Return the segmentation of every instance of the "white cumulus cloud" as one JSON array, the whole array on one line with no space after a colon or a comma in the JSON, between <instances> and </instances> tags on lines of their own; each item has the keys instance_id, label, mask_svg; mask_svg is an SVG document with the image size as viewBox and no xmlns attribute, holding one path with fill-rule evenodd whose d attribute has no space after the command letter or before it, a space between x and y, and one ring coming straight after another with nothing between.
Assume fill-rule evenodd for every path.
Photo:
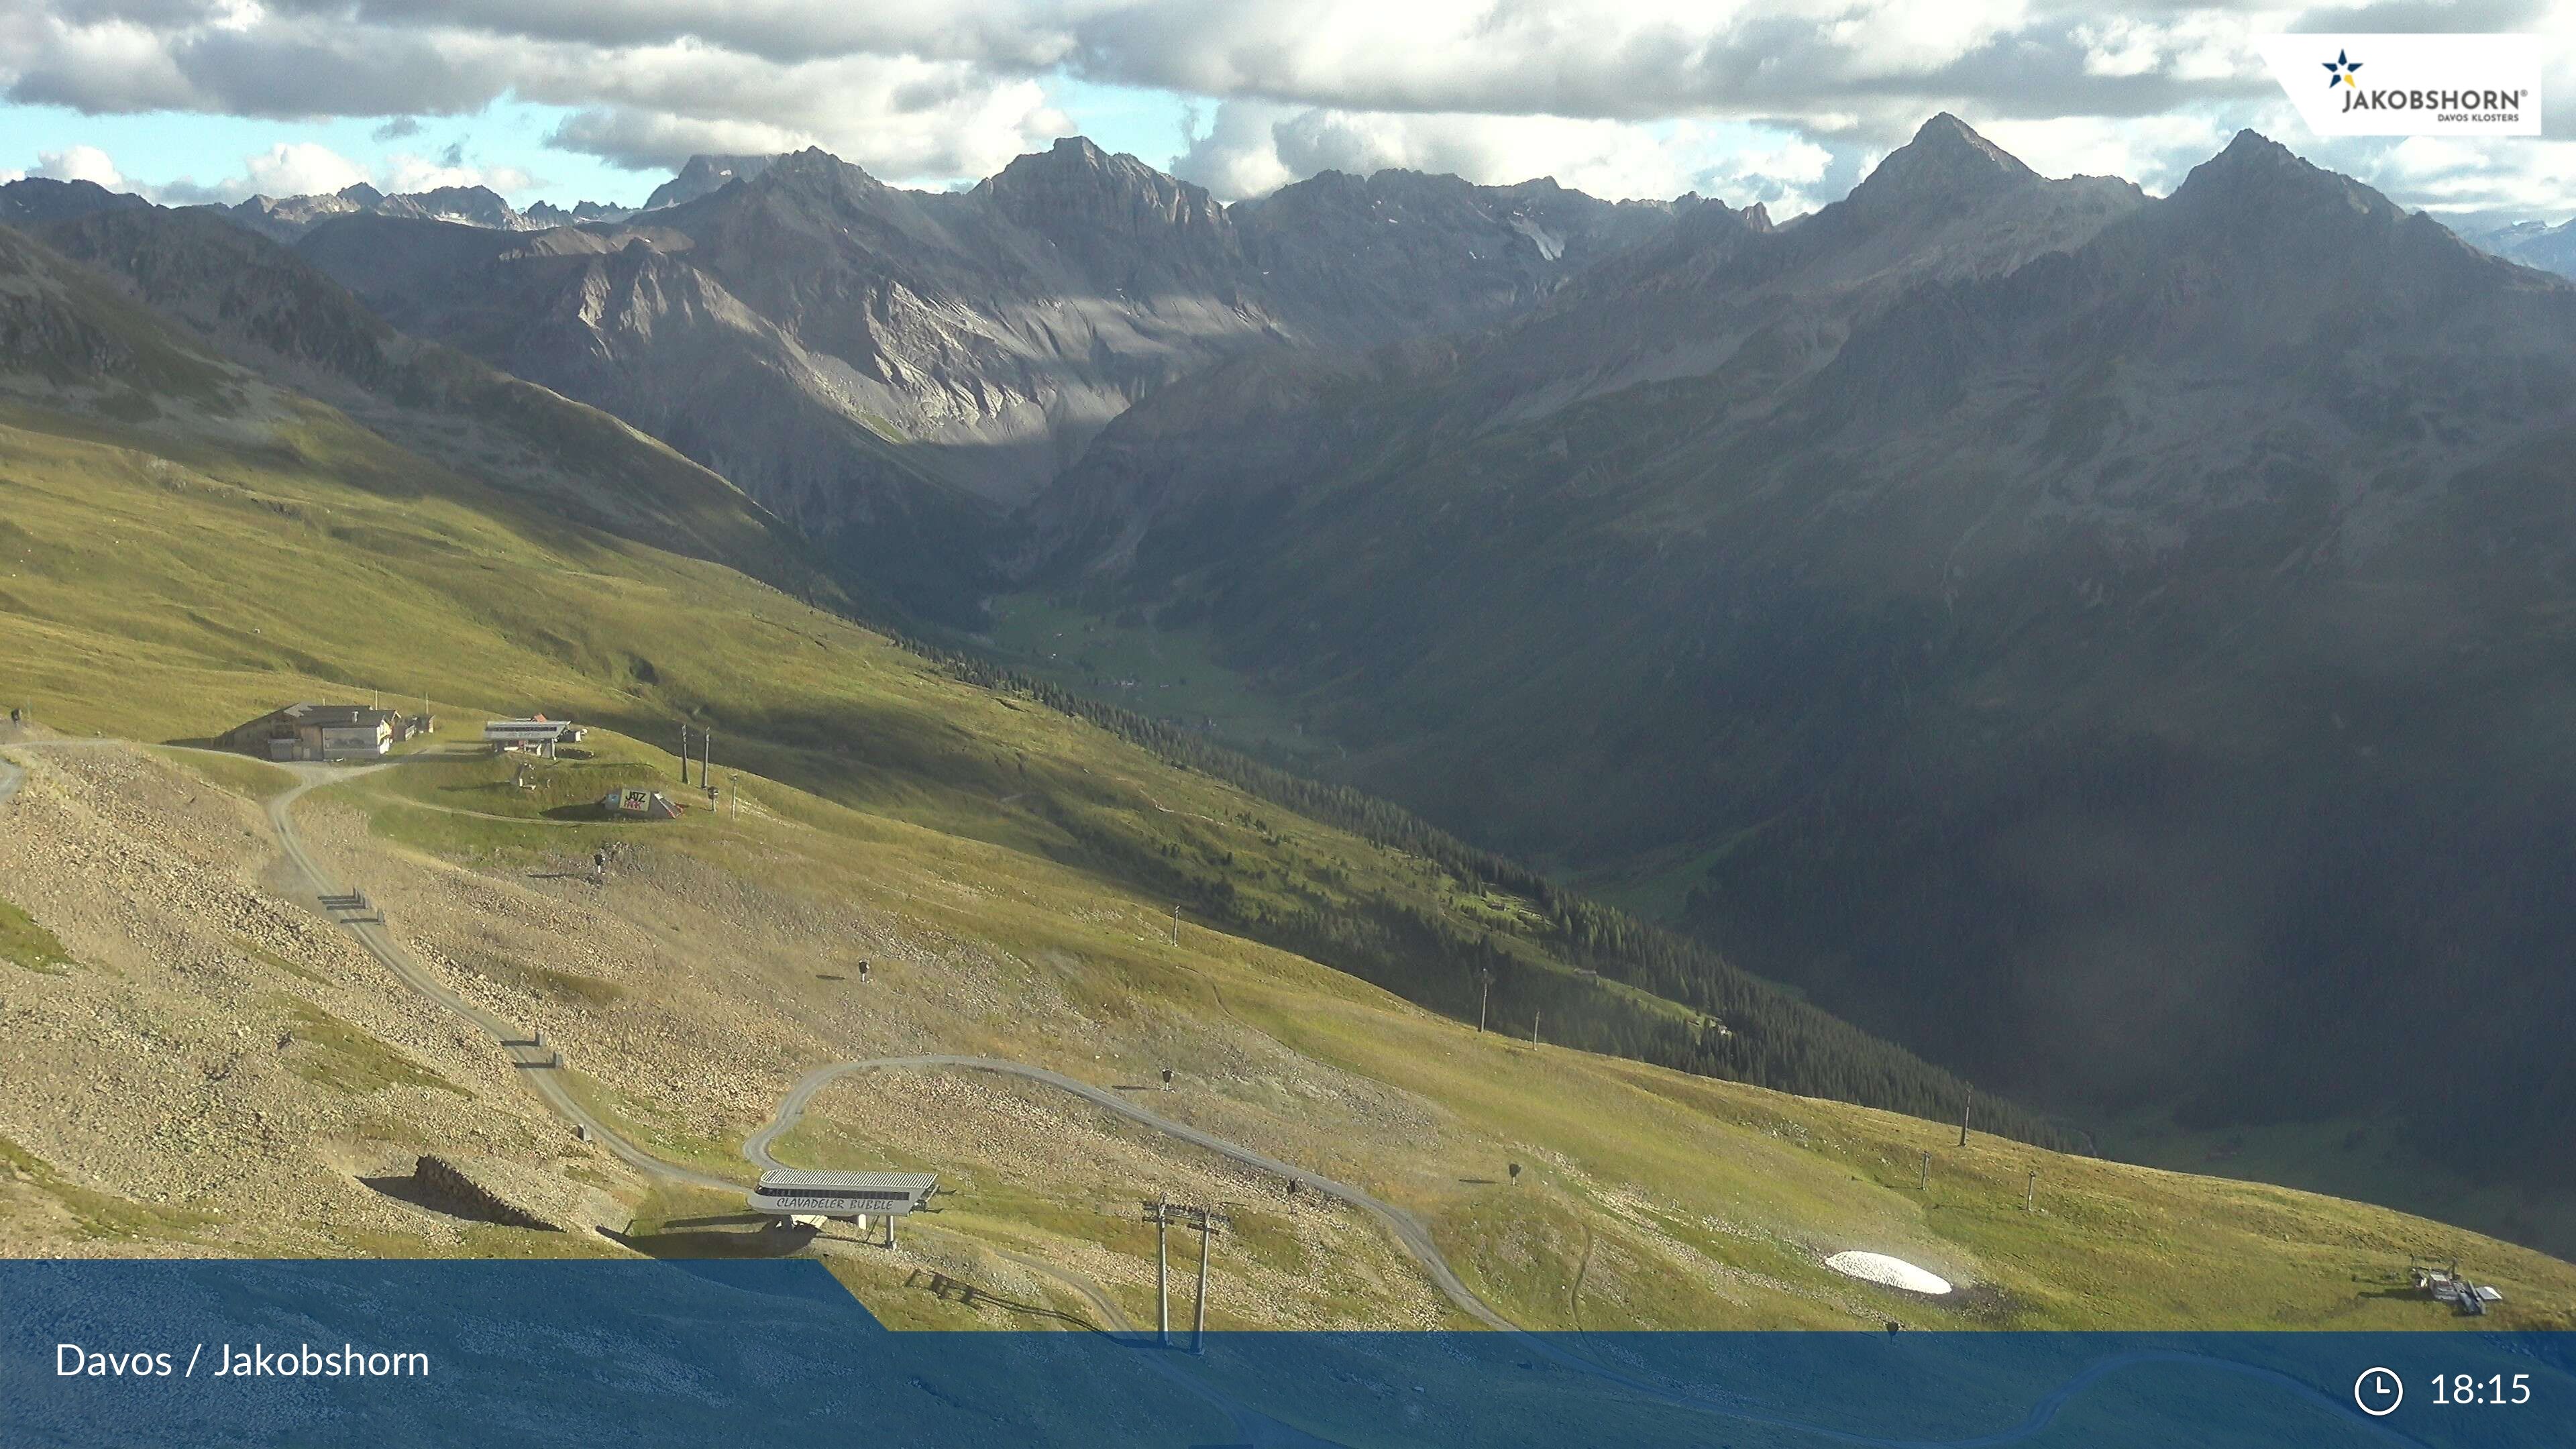
<instances>
[{"instance_id":1,"label":"white cumulus cloud","mask_svg":"<svg viewBox=\"0 0 2576 1449\"><path fill-rule=\"evenodd\" d=\"M1828 148L1785 132L1762 132L1692 121L1650 126L1601 119L1542 116L1362 112L1239 101L1222 104L1174 164L1175 172L1228 199L1256 195L1328 169L1363 175L1390 168L1456 174L1481 184L1505 184L1544 176L1599 197L1667 199L1692 190L1740 204L1762 201L1778 216L1794 215L1831 199L1820 190L1836 160Z\"/></svg>"},{"instance_id":2,"label":"white cumulus cloud","mask_svg":"<svg viewBox=\"0 0 2576 1449\"><path fill-rule=\"evenodd\" d=\"M1215 191L1257 195L1313 167L1407 165L1503 180L1539 174L1621 195L1731 185L1739 198L1812 205L1940 109L2038 150L2041 170L2139 168L2143 184L2168 184L2186 148L2279 109L2279 91L2248 42L2271 32L2502 31L2532 35L2552 94L2576 98L2576 0L1864 0L1054 0L892 0L827 6L805 0L18 0L0 8L0 95L92 114L178 111L279 119L456 117L506 99L562 109L546 143L637 169L667 169L695 151L774 151L818 144L893 181L979 176L1069 128L1052 91L1071 81L1168 93L1208 114L1179 164ZM2564 203L2576 187L2543 179L2554 145L2437 168L2388 167L2432 198ZM2576 107L2559 105L2553 139L2576 138ZM2278 138L2305 150L2312 139L2285 125Z\"/></svg>"},{"instance_id":3,"label":"white cumulus cloud","mask_svg":"<svg viewBox=\"0 0 2576 1449\"><path fill-rule=\"evenodd\" d=\"M74 145L61 150L40 153L33 175L67 181L88 181L112 190L124 188L125 181L111 157L99 148L87 145Z\"/></svg>"},{"instance_id":4,"label":"white cumulus cloud","mask_svg":"<svg viewBox=\"0 0 2576 1449\"><path fill-rule=\"evenodd\" d=\"M245 157L244 167L251 191L274 196L293 196L334 192L371 178L363 167L316 142L278 143L264 152Z\"/></svg>"},{"instance_id":5,"label":"white cumulus cloud","mask_svg":"<svg viewBox=\"0 0 2576 1449\"><path fill-rule=\"evenodd\" d=\"M481 186L507 196L534 186L534 178L521 168L505 165L487 167L424 157L407 153L397 153L387 157L374 182L379 189L390 193L410 193L450 187L465 188Z\"/></svg>"}]
</instances>

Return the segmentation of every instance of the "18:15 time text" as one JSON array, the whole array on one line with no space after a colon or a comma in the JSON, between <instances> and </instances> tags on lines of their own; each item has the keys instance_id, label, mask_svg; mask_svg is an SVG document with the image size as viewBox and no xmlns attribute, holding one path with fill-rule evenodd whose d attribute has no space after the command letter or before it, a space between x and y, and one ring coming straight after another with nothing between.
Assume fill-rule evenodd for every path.
<instances>
[{"instance_id":1,"label":"18:15 time text","mask_svg":"<svg viewBox=\"0 0 2576 1449\"><path fill-rule=\"evenodd\" d=\"M2436 1405L2520 1405L2530 1402L2532 1395L2528 1373L2494 1374L2482 1378L2472 1374L2461 1373L2435 1376L2431 1381Z\"/></svg>"}]
</instances>

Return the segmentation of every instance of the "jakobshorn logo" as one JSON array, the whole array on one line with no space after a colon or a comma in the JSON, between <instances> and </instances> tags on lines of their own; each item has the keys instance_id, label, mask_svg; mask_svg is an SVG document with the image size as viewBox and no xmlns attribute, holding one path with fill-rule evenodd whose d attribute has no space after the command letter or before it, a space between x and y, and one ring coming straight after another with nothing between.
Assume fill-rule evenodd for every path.
<instances>
[{"instance_id":1,"label":"jakobshorn logo","mask_svg":"<svg viewBox=\"0 0 2576 1449\"><path fill-rule=\"evenodd\" d=\"M2540 47L2529 37L2510 35L2287 35L2263 37L2258 47L2310 129L2325 135L2540 135ZM2317 87L2318 68L2324 71L2325 86Z\"/></svg>"}]
</instances>

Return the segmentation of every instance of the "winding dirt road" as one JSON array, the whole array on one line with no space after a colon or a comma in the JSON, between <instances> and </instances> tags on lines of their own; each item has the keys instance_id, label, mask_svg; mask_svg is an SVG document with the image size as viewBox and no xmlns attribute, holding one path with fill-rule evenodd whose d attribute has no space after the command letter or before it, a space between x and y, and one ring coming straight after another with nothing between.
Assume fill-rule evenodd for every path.
<instances>
[{"instance_id":1,"label":"winding dirt road","mask_svg":"<svg viewBox=\"0 0 2576 1449\"><path fill-rule=\"evenodd\" d=\"M2328 1418L2383 1442L2413 1446L2420 1442L2281 1371L2195 1353L2150 1350L2112 1354L2095 1362L2040 1399L2021 1422L1994 1433L1944 1442L1871 1436L1703 1397L1672 1385L1653 1382L1567 1351L1540 1334L1521 1329L1482 1302L1452 1271L1419 1218L1362 1190L1157 1115L1113 1092L1031 1064L962 1055L936 1054L843 1062L814 1069L794 1084L771 1121L743 1143L744 1157L757 1168L776 1167L773 1144L798 1121L815 1093L843 1075L878 1070L968 1070L1009 1076L1062 1090L1122 1117L1255 1169L1290 1179L1376 1217L1454 1303L1478 1321L1519 1338L1549 1360L1669 1406L1873 1449L1997 1449L2043 1434L2069 1404L2101 1380L2134 1366L2178 1363L2250 1378L2287 1392ZM315 902L407 987L494 1040L551 1108L636 1169L659 1178L737 1192L745 1183L661 1160L597 1120L556 1079L562 1059L555 1050L536 1046L533 1033L474 1004L445 986L388 932L381 916L357 902L354 891L336 891L306 850L292 819L292 806L311 791L397 766L398 760L366 766L289 765L299 783L266 801L266 813L286 859ZM1172 1376L1226 1411L1246 1437L1267 1445L1317 1445L1323 1442L1224 1398L1167 1365ZM1105 1292L1034 1258L1003 1251L1002 1256L1072 1286L1116 1328L1127 1322ZM8 749L130 745L120 739L13 740ZM25 771L0 756L0 808L19 791Z\"/></svg>"},{"instance_id":2,"label":"winding dirt road","mask_svg":"<svg viewBox=\"0 0 2576 1449\"><path fill-rule=\"evenodd\" d=\"M844 1075L879 1070L964 1070L1014 1077L1067 1092L1117 1115L1256 1170L1287 1179L1363 1211L1384 1224L1439 1288L1463 1311L1491 1328L1510 1332L1517 1328L1474 1294L1448 1264L1425 1225L1411 1213L1352 1186L1160 1116L1115 1093L1041 1067L1007 1060L959 1055L937 1054L851 1061L818 1068L800 1079L785 1097L774 1119L744 1142L744 1155L763 1168L782 1166L771 1153L774 1143L797 1123L814 1094Z\"/></svg>"},{"instance_id":3,"label":"winding dirt road","mask_svg":"<svg viewBox=\"0 0 2576 1449\"><path fill-rule=\"evenodd\" d=\"M406 762L399 757L376 764L352 766L302 763L280 764L298 783L265 801L265 812L284 859L309 900L346 931L405 986L490 1039L552 1110L589 1134L608 1151L640 1171L659 1178L730 1191L742 1190L744 1182L664 1161L624 1138L586 1109L558 1080L564 1060L556 1049L538 1046L535 1032L484 1009L444 985L390 933L380 912L359 902L355 888L337 888L307 850L293 819L293 806L311 791L360 779ZM13 741L9 748L32 750L137 746L137 742L105 738ZM0 756L0 806L23 784L24 770ZM231 752L164 746L229 759L244 758Z\"/></svg>"},{"instance_id":4,"label":"winding dirt road","mask_svg":"<svg viewBox=\"0 0 2576 1449\"><path fill-rule=\"evenodd\" d=\"M535 1032L491 1013L445 986L388 932L381 915L351 900L354 891L335 891L305 849L292 818L293 805L312 790L361 778L401 762L351 768L322 765L287 766L299 779L298 785L266 800L266 812L286 860L329 915L408 988L474 1027L498 1045L521 1075L557 1114L587 1131L604 1148L638 1170L664 1179L732 1191L742 1190L744 1183L662 1160L624 1138L578 1103L558 1078L564 1060L558 1050L537 1045Z\"/></svg>"}]
</instances>

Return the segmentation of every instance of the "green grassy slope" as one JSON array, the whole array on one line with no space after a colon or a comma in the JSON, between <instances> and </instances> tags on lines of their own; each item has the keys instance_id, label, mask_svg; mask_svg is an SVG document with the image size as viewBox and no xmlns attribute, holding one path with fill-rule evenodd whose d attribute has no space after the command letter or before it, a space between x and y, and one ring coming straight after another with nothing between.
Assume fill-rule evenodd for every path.
<instances>
[{"instance_id":1,"label":"green grassy slope","mask_svg":"<svg viewBox=\"0 0 2576 1449\"><path fill-rule=\"evenodd\" d=\"M681 721L715 730L724 762L912 822L1062 859L1202 919L1299 949L1463 1017L1476 1010L1479 971L1493 974L1492 1019L1504 1029L1939 1115L1960 1095L1955 1082L1820 1015L1739 979L1732 995L1684 1004L1621 984L1618 953L1581 951L1539 901L1424 853L1371 844L1251 798L1191 811L1170 802L1178 771L1036 702L981 690L869 633L721 568L524 514L516 498L428 464L310 404L276 424L267 451L255 455L22 412L0 446L14 484L8 606L32 626L16 676L55 723L160 738L205 738L323 684L577 717L675 746ZM1999 1107L1996 1124L2035 1136L2046 1129ZM151 681L139 711L120 684Z\"/></svg>"},{"instance_id":2,"label":"green grassy slope","mask_svg":"<svg viewBox=\"0 0 2576 1449\"><path fill-rule=\"evenodd\" d=\"M1176 1065L1183 1084L1154 1108L1356 1182L1421 1214L1476 1288L1518 1321L1552 1328L1952 1326L2446 1327L2456 1319L2394 1289L2410 1256L2458 1257L2508 1293L2503 1322L2540 1326L2576 1309L2576 1268L2419 1219L2275 1188L2062 1156L1980 1134L1964 1149L1945 1126L1474 1032L1340 974L1241 938L1191 927L1175 946L1144 901L1074 865L837 804L764 778L745 781L747 807L649 828L589 820L510 784L510 762L445 754L326 791L314 818L355 820L372 843L364 870L411 929L437 937L409 883L484 897L613 842L628 849L600 908L671 942L676 961L614 980L505 950L449 944L458 971L515 990L584 1066L579 1090L603 1115L673 1159L740 1174L734 1143L816 1053L867 1055L939 1047L1043 1063L1104 1085L1151 1086L1157 1062ZM1229 1201L1241 1231L1226 1243L1215 1322L1224 1327L1448 1321L1401 1261L1339 1214L1243 1174L1217 1173L1145 1135L1038 1091L910 1072L830 1088L779 1150L790 1163L938 1171L946 1210L906 1230L937 1253L1015 1252L1085 1275L1138 1321L1150 1321L1151 1241L1124 1208L1160 1183ZM852 1287L898 1323L1038 1327L1081 1305L1006 1294L971 1315L935 1311L921 1283L859 1274ZM1847 1246L1894 1252L1952 1275L1966 1290L1948 1300L1895 1299L1839 1280L1818 1259ZM647 1207L633 1237L654 1252L748 1252L759 1245L698 1224L727 1205L700 1197ZM763 1066L769 1090L730 1110L697 1106L674 1068L721 1044L733 1062ZM667 756L617 736L593 736L593 758L551 766L569 797L600 776L668 769ZM695 1023L692 1013L719 997L752 1019L803 1023L803 1052L775 1060L772 1029ZM893 951L872 928L801 930L799 925L893 919L941 953ZM1221 803L1223 787L1180 778L1175 808ZM613 1048L621 1022L671 1054L630 1056ZM850 958L877 956L863 983Z\"/></svg>"},{"instance_id":3,"label":"green grassy slope","mask_svg":"<svg viewBox=\"0 0 2576 1449\"><path fill-rule=\"evenodd\" d=\"M498 679L516 680L527 701L659 737L685 718L718 730L737 761L856 801L907 796L937 822L972 818L942 794L1017 803L1009 823L971 823L1099 870L1220 924L1306 952L1459 1016L1487 1005L1498 1024L1691 1069L1941 1116L1965 1091L1958 1082L1671 941L1650 938L1560 898L1541 878L1476 857L1401 820L1380 831L1377 806L1265 791L1294 810L1335 803L1333 819L1380 843L1351 856L1345 835L1284 829L1261 811L1183 816L1040 750L1033 759L1003 728L975 747L922 719L923 701L859 691L834 650L871 646L817 632L826 615L775 595L728 608L711 574L638 584L612 560L655 558L646 575L716 558L809 595L820 577L775 521L724 482L595 412L393 334L334 285L279 248L156 211L88 217L48 234L114 268L125 290L172 309L233 363L185 358L205 376L195 414L162 417L170 386L77 358L31 357L39 365L87 369L133 419L28 416L29 429L162 449L154 474L171 490L204 486L236 523L210 530L151 527L148 507L131 512L140 540L69 542L29 565L82 596L25 605L38 618L102 609L120 640L376 688L365 660L422 651L456 656L446 669L395 685L410 693L491 700ZM30 253L23 269L66 290L65 318L102 315L138 352L177 351L157 321L101 291L95 275ZM345 606L308 634L258 622L262 601L325 592ZM356 578L300 578L314 532L370 556ZM262 384L254 368L285 379L320 374L354 416ZM2046 1123L1998 1103L1997 1130L2062 1144ZM563 558L585 559L586 589L555 576ZM239 526L270 517L302 521L304 534ZM192 586L222 579L236 610ZM657 629L656 615L726 621ZM549 666L531 676L512 652L535 652ZM31 453L29 477L67 471ZM868 733L873 747L854 759L851 729ZM489 578L517 562L534 578ZM353 484L380 508L338 495Z\"/></svg>"},{"instance_id":4,"label":"green grassy slope","mask_svg":"<svg viewBox=\"0 0 2576 1449\"><path fill-rule=\"evenodd\" d=\"M894 1041L1018 1057L1110 1083L1176 1060L1203 1090L1174 1106L1217 1130L1364 1183L1425 1215L1477 1285L1532 1324L1848 1325L1899 1312L1927 1324L2440 1323L2426 1306L2375 1297L2413 1251L2459 1251L2508 1287L2519 1322L2544 1322L2576 1305L2576 1269L2434 1225L2327 1199L2081 1161L1986 1137L1958 1152L1937 1124L1700 1078L1474 1029L1191 910L1179 944L1164 938L1172 902L1237 898L1247 919L1473 921L1525 987L1598 1000L1690 1027L1671 1007L1547 957L1528 902L1485 890L1434 861L1319 824L1023 696L977 687L931 661L726 568L534 512L525 498L399 448L333 411L172 351L205 387L185 403L110 369L0 409L0 694L60 732L199 739L288 700L381 688L459 721L536 708L603 726L591 759L563 762L523 792L486 756L410 765L316 800L317 831L366 858L403 920L514 891L602 839L649 847L607 929L649 924L672 944L634 981L557 964L562 935L497 950L466 929L442 938L446 960L557 1020L598 1108L674 1156L720 1166L797 1070ZM990 1140L934 1131L873 1098L820 1103L804 1160L927 1161L974 1184L955 1229L1124 1273L1139 1261L1101 1209L1176 1166L1151 1143L1064 1153L1079 1114L997 1108ZM1239 1321L1383 1321L1425 1310L1422 1284L1381 1244L1359 1277L1300 1289L1305 1206L1256 1204L1244 1251L1286 1304L1238 1306ZM672 774L673 723L713 724L720 777L740 783L750 807L648 833L580 818L594 785ZM1821 1268L1821 1253L1850 1245L1904 1250L1981 1288L1949 1302L1886 1304ZM849 994L850 910L872 912L942 951L890 961L867 999ZM680 1067L736 1042L764 1074L758 1091L711 1098ZM386 1069L361 1038L316 1024L345 1073ZM613 1050L604 1021L682 1056ZM276 783L256 768L205 777L258 795ZM2017 1192L2034 1167L2056 1195L2024 1214ZM756 1034L729 1038L707 1012L755 1013ZM1906 1186L1922 1149L1939 1152L1931 1193ZM1403 967L1403 942L1350 960ZM1319 931L1313 955L1329 960L1351 943Z\"/></svg>"}]
</instances>

